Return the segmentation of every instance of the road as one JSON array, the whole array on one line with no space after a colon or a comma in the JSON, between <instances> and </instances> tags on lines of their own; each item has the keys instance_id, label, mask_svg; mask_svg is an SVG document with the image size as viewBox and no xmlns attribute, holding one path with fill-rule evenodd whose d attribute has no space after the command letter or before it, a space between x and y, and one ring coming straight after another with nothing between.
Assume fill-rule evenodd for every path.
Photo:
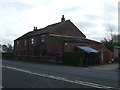
<instances>
[{"instance_id":1,"label":"road","mask_svg":"<svg viewBox=\"0 0 120 90\"><path fill-rule=\"evenodd\" d=\"M118 73L117 71L103 70L91 68L81 67L76 67L59 65L51 64L47 64L35 62L28 62L16 61L6 60L2 60L2 65L0 65L1 68L2 66L2 87L5 88L100 88L104 89L111 88L118 88Z\"/></svg>"}]
</instances>

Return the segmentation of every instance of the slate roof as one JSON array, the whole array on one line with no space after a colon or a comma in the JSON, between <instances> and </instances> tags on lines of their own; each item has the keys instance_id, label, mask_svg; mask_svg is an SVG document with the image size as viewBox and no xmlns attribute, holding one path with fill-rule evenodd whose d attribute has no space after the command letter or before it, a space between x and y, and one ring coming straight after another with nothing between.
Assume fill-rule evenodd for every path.
<instances>
[{"instance_id":1,"label":"slate roof","mask_svg":"<svg viewBox=\"0 0 120 90\"><path fill-rule=\"evenodd\" d=\"M56 23L51 25L46 26L45 28L39 29L32 35L36 35L41 34L52 32L50 31L56 30L54 29L60 26L60 25L64 23L65 22L58 22L60 23Z\"/></svg>"},{"instance_id":2,"label":"slate roof","mask_svg":"<svg viewBox=\"0 0 120 90\"><path fill-rule=\"evenodd\" d=\"M80 37L76 38L78 37L72 37L60 36L50 35L50 37L53 37L60 40L67 41L73 41L74 43L74 41L86 43L96 43L101 44L101 43L96 41L84 38L78 38Z\"/></svg>"},{"instance_id":3,"label":"slate roof","mask_svg":"<svg viewBox=\"0 0 120 90\"><path fill-rule=\"evenodd\" d=\"M48 33L54 30L54 29L58 27L66 22L70 21L68 20L64 22L61 22L49 25L44 28L38 29L34 31L29 32L18 38L15 40L27 38L28 37L36 35Z\"/></svg>"},{"instance_id":4,"label":"slate roof","mask_svg":"<svg viewBox=\"0 0 120 90\"><path fill-rule=\"evenodd\" d=\"M30 31L32 32L29 32L18 38L15 40L22 39L23 39L31 36L34 32L35 31Z\"/></svg>"},{"instance_id":5,"label":"slate roof","mask_svg":"<svg viewBox=\"0 0 120 90\"><path fill-rule=\"evenodd\" d=\"M60 28L62 26L67 24L68 23L73 23L69 20L67 20L63 22L60 22L46 26L45 28L38 29L34 31L29 32L18 38L15 40L27 38L32 36L37 35L48 33L52 32L52 31L57 29L55 28ZM83 36L84 34L80 31Z\"/></svg>"}]
</instances>

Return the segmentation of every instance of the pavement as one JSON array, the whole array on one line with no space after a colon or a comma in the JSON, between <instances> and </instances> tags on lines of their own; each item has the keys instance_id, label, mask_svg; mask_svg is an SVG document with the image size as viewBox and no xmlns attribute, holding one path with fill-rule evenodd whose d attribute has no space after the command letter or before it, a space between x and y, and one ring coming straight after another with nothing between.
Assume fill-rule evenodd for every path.
<instances>
[{"instance_id":1,"label":"pavement","mask_svg":"<svg viewBox=\"0 0 120 90\"><path fill-rule=\"evenodd\" d=\"M117 63L113 63L109 64L106 64L104 65L92 66L88 68L92 68L102 70L107 70L114 71L118 71L118 68L119 64Z\"/></svg>"}]
</instances>

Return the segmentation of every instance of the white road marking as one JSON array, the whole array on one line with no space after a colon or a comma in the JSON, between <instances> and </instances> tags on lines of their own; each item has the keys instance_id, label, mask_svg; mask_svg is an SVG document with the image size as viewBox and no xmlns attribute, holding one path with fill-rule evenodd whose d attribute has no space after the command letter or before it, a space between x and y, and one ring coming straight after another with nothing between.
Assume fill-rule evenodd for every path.
<instances>
[{"instance_id":1,"label":"white road marking","mask_svg":"<svg viewBox=\"0 0 120 90\"><path fill-rule=\"evenodd\" d=\"M106 89L104 88L109 89L107 88L111 89L109 88L114 89L116 89L114 87L106 86L102 85L89 82L82 81L78 80L72 80L62 77L56 76L45 74L37 73L27 70L25 70L13 67L8 66L0 65L2 67L14 70L21 71L22 72L31 74L44 77L55 79L55 80L66 81L66 82L78 84L88 86L96 88L99 88Z\"/></svg>"}]
</instances>

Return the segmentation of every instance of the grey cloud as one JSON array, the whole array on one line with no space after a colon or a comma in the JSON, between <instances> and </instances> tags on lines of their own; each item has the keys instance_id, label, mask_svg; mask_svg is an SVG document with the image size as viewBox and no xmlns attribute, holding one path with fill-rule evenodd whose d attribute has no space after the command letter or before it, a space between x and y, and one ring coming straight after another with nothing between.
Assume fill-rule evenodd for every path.
<instances>
[{"instance_id":1,"label":"grey cloud","mask_svg":"<svg viewBox=\"0 0 120 90\"><path fill-rule=\"evenodd\" d=\"M1 41L0 39L0 43L6 43L4 42L8 43L13 44L13 41L18 37L22 35L23 31L20 31L24 29L23 28L22 24L12 24L14 23L8 24L7 23L1 26L0 27L1 31L0 29L0 34L3 34L1 35L0 35ZM22 26L22 27L21 28L21 26Z\"/></svg>"},{"instance_id":2,"label":"grey cloud","mask_svg":"<svg viewBox=\"0 0 120 90\"><path fill-rule=\"evenodd\" d=\"M109 21L110 20L114 20L115 17L113 15L117 14L116 15L117 18L117 16L118 8L112 4L107 2L103 2L102 4L102 8L103 12L102 10L103 14L103 19Z\"/></svg>"},{"instance_id":3,"label":"grey cloud","mask_svg":"<svg viewBox=\"0 0 120 90\"><path fill-rule=\"evenodd\" d=\"M114 31L118 32L118 25L106 23L103 23L103 27L106 29L109 29L110 28Z\"/></svg>"},{"instance_id":4,"label":"grey cloud","mask_svg":"<svg viewBox=\"0 0 120 90\"><path fill-rule=\"evenodd\" d=\"M104 13L109 14L116 13L118 9L117 7L116 7L112 4L107 2L103 2L102 5L103 9L102 7Z\"/></svg>"},{"instance_id":5,"label":"grey cloud","mask_svg":"<svg viewBox=\"0 0 120 90\"><path fill-rule=\"evenodd\" d=\"M13 44L13 41L9 38L2 38L4 39L0 40L1 44Z\"/></svg>"},{"instance_id":6,"label":"grey cloud","mask_svg":"<svg viewBox=\"0 0 120 90\"><path fill-rule=\"evenodd\" d=\"M114 6L114 5L107 2L103 2L101 3L102 5L101 4L102 10L102 14L104 15L101 16L93 14L87 14L83 16L88 20L99 19L106 21L109 21L114 20L115 17L112 15L117 14L117 9L118 11L117 7Z\"/></svg>"},{"instance_id":7,"label":"grey cloud","mask_svg":"<svg viewBox=\"0 0 120 90\"><path fill-rule=\"evenodd\" d=\"M53 3L54 1L55 0L50 1L52 0L43 0L42 2L41 0L41 5L49 5Z\"/></svg>"},{"instance_id":8,"label":"grey cloud","mask_svg":"<svg viewBox=\"0 0 120 90\"><path fill-rule=\"evenodd\" d=\"M6 2L1 2L0 4L0 8L7 10L12 10L10 9L15 10L24 10L28 9L33 8L33 6L28 4L16 1L8 2L10 1Z\"/></svg>"},{"instance_id":9,"label":"grey cloud","mask_svg":"<svg viewBox=\"0 0 120 90\"><path fill-rule=\"evenodd\" d=\"M82 8L77 6L73 6L73 7L66 8L61 11L64 13L69 13L82 9Z\"/></svg>"},{"instance_id":10,"label":"grey cloud","mask_svg":"<svg viewBox=\"0 0 120 90\"><path fill-rule=\"evenodd\" d=\"M91 14L87 14L83 16L85 17L85 18L90 20L97 19L101 19L103 17Z\"/></svg>"},{"instance_id":11,"label":"grey cloud","mask_svg":"<svg viewBox=\"0 0 120 90\"><path fill-rule=\"evenodd\" d=\"M114 19L114 18L115 17L106 15L100 16L92 14L87 14L83 16L88 20L101 19L105 21L108 20L106 21L110 21Z\"/></svg>"},{"instance_id":12,"label":"grey cloud","mask_svg":"<svg viewBox=\"0 0 120 90\"><path fill-rule=\"evenodd\" d=\"M99 41L103 40L103 39L105 36L105 32L100 32L100 30L92 29L94 30L88 30L86 33L87 38L92 39L90 40L95 40ZM94 34L93 35L93 33L94 33Z\"/></svg>"},{"instance_id":13,"label":"grey cloud","mask_svg":"<svg viewBox=\"0 0 120 90\"><path fill-rule=\"evenodd\" d=\"M96 26L94 24L87 21L83 21L85 22L78 22L76 23L78 27L79 26L82 28L91 28Z\"/></svg>"}]
</instances>

